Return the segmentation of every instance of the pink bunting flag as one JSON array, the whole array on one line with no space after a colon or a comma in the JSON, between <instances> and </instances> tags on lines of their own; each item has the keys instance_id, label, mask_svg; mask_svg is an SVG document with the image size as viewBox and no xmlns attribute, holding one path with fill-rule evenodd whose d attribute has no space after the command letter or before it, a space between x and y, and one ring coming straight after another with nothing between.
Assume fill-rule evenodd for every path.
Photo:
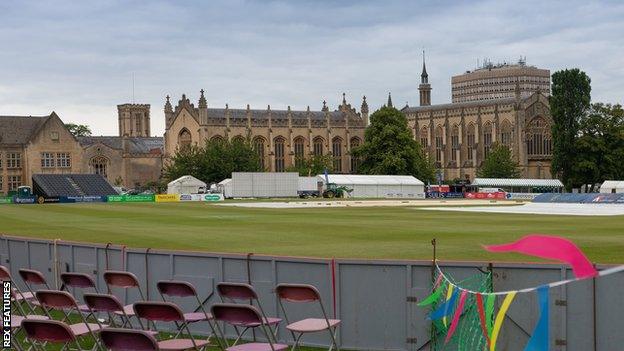
<instances>
[{"instance_id":1,"label":"pink bunting flag","mask_svg":"<svg viewBox=\"0 0 624 351\"><path fill-rule=\"evenodd\" d=\"M598 272L584 254L575 244L568 240L560 237L535 234L531 234L526 236L515 242L507 244L484 246L486 250L493 252L515 252L541 258L566 262L571 266L576 278L585 278L597 276Z\"/></svg>"},{"instance_id":2,"label":"pink bunting flag","mask_svg":"<svg viewBox=\"0 0 624 351\"><path fill-rule=\"evenodd\" d=\"M457 326L459 322L460 317L463 312L465 301L467 297L467 291L463 290L460 296L460 299L450 326L445 339L445 344L449 342L454 333Z\"/></svg>"}]
</instances>

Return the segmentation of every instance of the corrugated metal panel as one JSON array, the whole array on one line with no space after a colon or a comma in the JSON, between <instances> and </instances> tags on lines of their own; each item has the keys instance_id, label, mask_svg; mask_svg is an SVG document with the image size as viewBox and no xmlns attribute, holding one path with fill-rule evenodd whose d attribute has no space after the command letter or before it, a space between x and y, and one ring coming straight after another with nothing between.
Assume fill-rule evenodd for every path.
<instances>
[{"instance_id":1,"label":"corrugated metal panel","mask_svg":"<svg viewBox=\"0 0 624 351\"><path fill-rule=\"evenodd\" d=\"M471 185L479 186L502 187L563 187L563 184L557 179L525 179L521 178L519 179L497 178L476 178Z\"/></svg>"}]
</instances>

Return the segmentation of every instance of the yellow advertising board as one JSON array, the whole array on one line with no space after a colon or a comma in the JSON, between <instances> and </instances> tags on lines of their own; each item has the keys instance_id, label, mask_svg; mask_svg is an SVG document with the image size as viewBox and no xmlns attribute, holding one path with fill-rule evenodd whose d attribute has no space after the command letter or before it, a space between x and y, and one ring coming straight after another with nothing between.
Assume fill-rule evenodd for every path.
<instances>
[{"instance_id":1,"label":"yellow advertising board","mask_svg":"<svg viewBox=\"0 0 624 351\"><path fill-rule=\"evenodd\" d=\"M179 194L158 194L160 195L156 195L155 200L157 202L179 202Z\"/></svg>"}]
</instances>

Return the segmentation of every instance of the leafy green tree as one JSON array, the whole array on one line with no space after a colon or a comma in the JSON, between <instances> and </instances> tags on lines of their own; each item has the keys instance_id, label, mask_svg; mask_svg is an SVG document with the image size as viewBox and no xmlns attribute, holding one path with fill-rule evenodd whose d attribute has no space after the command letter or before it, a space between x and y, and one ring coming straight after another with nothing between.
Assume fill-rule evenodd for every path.
<instances>
[{"instance_id":1,"label":"leafy green tree","mask_svg":"<svg viewBox=\"0 0 624 351\"><path fill-rule=\"evenodd\" d=\"M577 69L568 69L556 72L552 76L552 93L550 100L551 115L554 122L552 127L553 147L553 155L551 171L553 176L558 177L569 191L572 187L572 174L577 166L579 153L576 149L576 142L579 132L581 118L585 115L590 106L591 96L591 80L584 72Z\"/></svg>"},{"instance_id":2,"label":"leafy green tree","mask_svg":"<svg viewBox=\"0 0 624 351\"><path fill-rule=\"evenodd\" d=\"M326 168L330 174L333 170L333 159L331 155L315 155L308 158L300 158L298 157L295 161L295 165L288 168L287 171L292 172L298 172L300 176L305 176L307 177L325 173L324 172Z\"/></svg>"},{"instance_id":3,"label":"leafy green tree","mask_svg":"<svg viewBox=\"0 0 624 351\"><path fill-rule=\"evenodd\" d=\"M232 141L226 141L214 140L212 141L207 141L204 146L199 146L195 145L179 148L167 163L163 170L163 178L169 181L173 180L185 175L191 175L207 183L217 182L230 177L232 172L258 172L262 171L258 154L249 140L241 141L236 140Z\"/></svg>"},{"instance_id":4,"label":"leafy green tree","mask_svg":"<svg viewBox=\"0 0 624 351\"><path fill-rule=\"evenodd\" d=\"M89 126L85 125L70 123L66 123L65 125L69 132L76 137L92 136L92 133Z\"/></svg>"},{"instance_id":5,"label":"leafy green tree","mask_svg":"<svg viewBox=\"0 0 624 351\"><path fill-rule=\"evenodd\" d=\"M435 177L435 169L432 163L417 141L415 141L409 128L404 114L393 107L383 107L370 115L370 123L365 132L365 142L359 147L352 150L352 156L360 158L360 163L357 173L368 174L411 175L425 182L432 182Z\"/></svg>"},{"instance_id":6,"label":"leafy green tree","mask_svg":"<svg viewBox=\"0 0 624 351\"><path fill-rule=\"evenodd\" d=\"M586 191L593 191L596 184L608 179L624 179L624 109L619 105L597 103L591 105L590 111L580 120L580 130L575 146L577 151L576 164L571 174L571 182L575 188L587 184Z\"/></svg>"},{"instance_id":7,"label":"leafy green tree","mask_svg":"<svg viewBox=\"0 0 624 351\"><path fill-rule=\"evenodd\" d=\"M518 178L520 175L520 169L518 163L513 158L511 150L504 144L495 143L492 146L487 156L480 167L477 172L477 177L490 178Z\"/></svg>"}]
</instances>

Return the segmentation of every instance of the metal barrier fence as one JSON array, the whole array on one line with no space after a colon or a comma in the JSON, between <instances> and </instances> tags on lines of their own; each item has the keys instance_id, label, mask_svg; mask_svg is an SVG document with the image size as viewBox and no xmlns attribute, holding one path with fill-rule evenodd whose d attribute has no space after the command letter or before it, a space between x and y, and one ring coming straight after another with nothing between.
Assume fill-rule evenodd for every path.
<instances>
[{"instance_id":1,"label":"metal barrier fence","mask_svg":"<svg viewBox=\"0 0 624 351\"><path fill-rule=\"evenodd\" d=\"M220 301L214 287L221 281L250 282L257 290L267 315L281 316L273 289L277 283L308 283L318 287L329 314L342 320L338 336L341 347L345 349L376 350L428 350L430 334L427 310L415 305L430 293L432 267L430 261L361 260L297 258L270 256L224 254L129 248L115 245L103 245L0 236L0 261L9 267L13 276L18 277L18 268L31 268L43 272L53 286L60 287L58 274L67 270L96 275L99 290L105 292L106 286L101 275L106 269L130 271L137 275L149 299L160 300L156 287L156 281L172 279L189 281L196 286L207 307ZM583 351L596 350L607 351L624 350L624 305L622 295L624 288L624 272L609 276L577 282L551 289L551 336L551 350ZM445 262L441 264L445 272L458 279L467 278L489 268L493 273L494 289L498 291L525 288L572 277L571 272L562 266L550 264L478 263ZM510 308L496 350L523 350L539 315L535 294L519 294ZM294 306L289 306L294 319L320 314L313 306ZM304 337L306 345L323 346L330 344L328 335L320 333ZM129 303L139 300L137 292L112 291ZM291 335L281 325L278 336L282 341L291 341ZM197 333L208 333L208 326L196 326ZM189 310L196 306L180 302L182 309ZM74 292L80 300L82 294Z\"/></svg>"}]
</instances>

